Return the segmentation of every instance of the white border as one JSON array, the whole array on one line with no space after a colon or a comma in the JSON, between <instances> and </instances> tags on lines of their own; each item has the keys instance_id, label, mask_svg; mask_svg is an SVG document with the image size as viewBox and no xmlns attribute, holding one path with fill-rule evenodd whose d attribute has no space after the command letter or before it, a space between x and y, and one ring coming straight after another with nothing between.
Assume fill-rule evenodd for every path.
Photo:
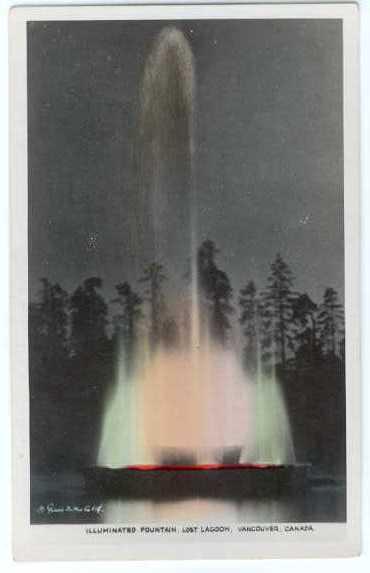
<instances>
[{"instance_id":1,"label":"white border","mask_svg":"<svg viewBox=\"0 0 370 573\"><path fill-rule=\"evenodd\" d=\"M209 5L143 6L91 6L17 7L10 11L10 57L11 65L10 90L11 148L11 341L13 439L13 551L17 560L123 559L288 557L338 557L358 554L360 549L360 433L359 286L359 100L358 7L354 4L237 5L217 6ZM344 138L345 238L345 301L347 328L346 360L347 364L347 445L348 449L347 524L315 524L316 533L309 538L282 540L261 536L253 542L241 539L230 541L213 539L190 544L181 538L159 539L139 539L86 536L82 525L29 526L29 475L27 299L27 119L26 68L26 20L109 20L216 19L227 19L250 18L343 18L344 80Z\"/></svg>"}]
</instances>

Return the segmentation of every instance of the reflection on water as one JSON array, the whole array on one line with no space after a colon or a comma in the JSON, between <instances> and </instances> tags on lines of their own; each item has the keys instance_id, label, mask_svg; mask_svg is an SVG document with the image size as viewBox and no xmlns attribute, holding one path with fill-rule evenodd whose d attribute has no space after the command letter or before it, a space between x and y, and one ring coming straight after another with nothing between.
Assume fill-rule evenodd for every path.
<instances>
[{"instance_id":1,"label":"reflection on water","mask_svg":"<svg viewBox=\"0 0 370 573\"><path fill-rule=\"evenodd\" d=\"M254 523L259 522L333 522L345 521L345 496L342 488L321 488L316 490L312 490L309 495L304 495L274 499L247 499L243 501L238 501L214 499L192 499L169 502L164 502L116 500L109 500L104 505L103 523L183 521L242 522Z\"/></svg>"},{"instance_id":2,"label":"reflection on water","mask_svg":"<svg viewBox=\"0 0 370 573\"><path fill-rule=\"evenodd\" d=\"M126 521L149 521L153 522L158 521L176 520L183 521L200 521L212 519L214 521L228 519L232 521L236 518L236 506L222 500L206 499L190 499L188 500L181 500L174 502L131 501L123 500L112 500L107 502L104 507L104 522L111 523Z\"/></svg>"},{"instance_id":3,"label":"reflection on water","mask_svg":"<svg viewBox=\"0 0 370 573\"><path fill-rule=\"evenodd\" d=\"M39 476L32 479L31 523L149 523L170 521L189 522L205 521L209 522L250 523L263 522L267 523L282 522L342 522L346 520L346 497L344 484L308 488L298 494L254 498L249 496L243 499L232 499L199 497L169 501L165 500L157 501L149 500L107 499L89 494L85 490L83 480L74 475L61 475L47 478Z\"/></svg>"}]
</instances>

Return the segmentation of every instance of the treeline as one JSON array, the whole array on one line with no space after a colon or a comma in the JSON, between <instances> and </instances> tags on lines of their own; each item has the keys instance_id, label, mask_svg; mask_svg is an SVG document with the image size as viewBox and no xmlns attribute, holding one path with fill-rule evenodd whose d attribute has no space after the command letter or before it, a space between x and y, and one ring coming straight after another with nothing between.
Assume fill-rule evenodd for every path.
<instances>
[{"instance_id":1,"label":"treeline","mask_svg":"<svg viewBox=\"0 0 370 573\"><path fill-rule=\"evenodd\" d=\"M101 277L89 277L69 295L60 285L43 278L37 299L29 303L29 339L31 418L31 458L36 467L73 466L94 463L104 400L113 383L117 343L125 347L129 367L141 333L146 332L152 348L159 344L172 347L190 340L190 305L185 305L180 314L173 315L167 305L166 284L168 278L163 264L154 261L144 268L136 290L127 279L116 285L114 297L107 302L103 295ZM232 327L240 324L243 343L243 356L246 369L253 375L259 370L268 372L274 365L282 383L289 409L298 456L331 471L344 468L345 452L344 333L343 309L335 290L328 286L321 302L314 302L308 294L295 292L293 272L279 254L272 263L265 287L259 290L252 279L235 296L229 276L219 266L217 258L219 252L214 242L206 239L199 247L197 255L197 276L201 329L207 329L219 344L227 345ZM190 281L190 273L186 272L184 280Z\"/></svg>"},{"instance_id":2,"label":"treeline","mask_svg":"<svg viewBox=\"0 0 370 573\"><path fill-rule=\"evenodd\" d=\"M212 241L206 239L198 250L198 278L201 324L209 329L214 339L221 343L227 343L232 323L232 314L238 317L244 339L244 355L246 368L255 372L259 360L266 368L270 364L279 364L284 371L297 361L309 363L323 357L335 357L344 358L344 319L343 308L334 289L329 287L325 290L322 302L316 304L307 293L299 293L294 290L294 277L287 263L278 254L271 265L266 287L259 292L252 279L240 291L238 300L233 302L233 290L229 276L217 265L218 250ZM129 350L134 347L140 327L148 332L152 345L163 344L176 345L189 327L189 307L185 308L181 317L172 317L166 304L165 283L167 279L164 266L157 262L153 262L145 268L139 282L142 292L136 292L128 281L117 284L115 297L107 303L102 293L103 281L97 277L88 278L70 295L58 284L53 284L43 277L37 300L29 304L29 331L31 348L36 345L33 354L54 362L63 357L98 355L107 351L110 343L122 338Z\"/></svg>"},{"instance_id":3,"label":"treeline","mask_svg":"<svg viewBox=\"0 0 370 573\"><path fill-rule=\"evenodd\" d=\"M294 277L289 267L279 254L272 264L265 289L258 293L253 279L240 291L239 303L241 310L240 321L245 339L245 361L249 368L256 370L259 359L263 365L278 364L284 374L287 369L305 365L309 366L318 361L338 358L344 361L345 340L344 335L344 312L336 291L330 287L326 288L322 300L319 304L315 303L307 293L299 293L294 290Z\"/></svg>"}]
</instances>

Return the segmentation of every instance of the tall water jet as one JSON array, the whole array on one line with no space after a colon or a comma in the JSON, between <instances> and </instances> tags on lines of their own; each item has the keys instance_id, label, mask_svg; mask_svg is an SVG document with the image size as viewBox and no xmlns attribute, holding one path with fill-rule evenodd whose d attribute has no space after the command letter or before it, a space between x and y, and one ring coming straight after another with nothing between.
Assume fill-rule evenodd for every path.
<instances>
[{"instance_id":1,"label":"tall water jet","mask_svg":"<svg viewBox=\"0 0 370 573\"><path fill-rule=\"evenodd\" d=\"M132 247L135 252L142 250L145 255L151 250L151 259L158 263L163 261L177 297L186 299L187 312L190 318L191 344L192 349L199 347L199 321L196 261L197 235L197 221L196 189L194 183L194 65L192 51L183 33L176 28L166 27L155 38L144 67L139 97L139 119L136 145L137 183L137 208L133 214L136 219ZM154 428L148 428L148 420L152 420L151 410L156 407L153 400L144 399L144 386L156 387L156 378L159 372L163 376L165 366L171 373L171 359L161 368L162 359L155 359L152 365L149 364L148 352L135 363L141 363L141 369L128 373L124 348L119 348L117 360L118 365L114 391L107 403L97 464L113 467L135 463L148 463L150 456L147 448L138 446L146 440L142 437L146 427L149 436ZM183 260L190 260L190 286L187 293L181 291L183 279ZM187 383L189 388L193 385L193 395L198 377L194 375ZM142 245L142 236L152 237L152 245ZM181 231L182 241L176 243L172 238ZM176 300L172 309L182 307ZM147 367L153 380L148 382ZM197 357L192 353L192 363ZM164 418L156 426L160 428ZM197 372L193 365L192 372Z\"/></svg>"},{"instance_id":2,"label":"tall water jet","mask_svg":"<svg viewBox=\"0 0 370 573\"><path fill-rule=\"evenodd\" d=\"M166 27L157 36L145 64L139 99L139 130L137 144L139 213L150 215L138 228L152 238L152 262L164 264L171 282L168 305L172 314L185 307L190 318L189 335L170 349L161 340L142 332L130 358L131 368L127 368L127 356L124 347L119 350L115 390L107 404L97 465L113 468L143 464L162 464L174 456L198 465L223 463L231 456L235 462L275 464L292 463L293 459L289 422L280 388L274 376L266 378L262 373L260 356L256 383L252 384L243 370L235 352L215 339L208 325L209 317L203 315L201 329L198 276L198 230L194 156L194 63L191 49L183 33L176 28ZM183 291L184 277L183 262L190 259L190 285L186 296ZM180 232L182 241L172 240ZM243 448L241 461L238 456Z\"/></svg>"},{"instance_id":3,"label":"tall water jet","mask_svg":"<svg viewBox=\"0 0 370 573\"><path fill-rule=\"evenodd\" d=\"M138 149L141 204L150 204L150 219L148 223L152 226L155 260L165 261L166 268L173 281L181 285L183 270L180 262L190 257L191 267L192 334L194 340L198 338L197 288L196 284L197 278L194 265L197 243L197 222L196 187L194 183L194 66L192 51L187 40L181 31L173 27L166 27L159 34L155 40L145 65L140 93L140 112ZM180 232L182 237L181 247L173 238Z\"/></svg>"}]
</instances>

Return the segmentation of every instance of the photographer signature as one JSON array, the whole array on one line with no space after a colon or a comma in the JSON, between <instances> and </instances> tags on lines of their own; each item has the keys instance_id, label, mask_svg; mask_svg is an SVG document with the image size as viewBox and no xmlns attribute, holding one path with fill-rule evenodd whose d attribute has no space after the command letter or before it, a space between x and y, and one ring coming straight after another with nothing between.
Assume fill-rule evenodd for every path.
<instances>
[{"instance_id":1,"label":"photographer signature","mask_svg":"<svg viewBox=\"0 0 370 573\"><path fill-rule=\"evenodd\" d=\"M42 514L54 514L77 513L88 514L90 513L100 515L103 513L103 504L96 504L74 505L75 504L60 505L52 502L47 504L41 504L37 509L37 513Z\"/></svg>"}]
</instances>

